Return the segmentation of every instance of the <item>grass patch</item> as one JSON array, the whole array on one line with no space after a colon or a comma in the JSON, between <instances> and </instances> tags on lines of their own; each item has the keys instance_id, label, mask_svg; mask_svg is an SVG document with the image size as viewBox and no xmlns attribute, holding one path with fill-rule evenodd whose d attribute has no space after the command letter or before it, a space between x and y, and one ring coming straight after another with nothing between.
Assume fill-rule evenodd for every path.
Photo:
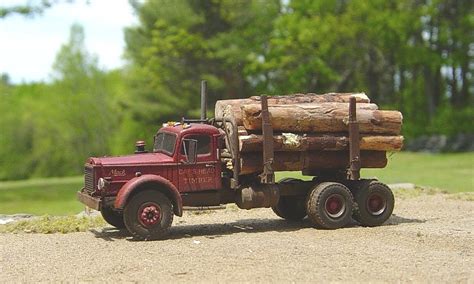
<instances>
[{"instance_id":1,"label":"grass patch","mask_svg":"<svg viewBox=\"0 0 474 284\"><path fill-rule=\"evenodd\" d=\"M54 216L47 215L39 217L10 223L4 225L0 225L0 233L40 233L44 234L57 233L62 233L83 232L91 229L105 226L106 224L102 217L98 216L91 217L61 216Z\"/></svg>"},{"instance_id":2,"label":"grass patch","mask_svg":"<svg viewBox=\"0 0 474 284\"><path fill-rule=\"evenodd\" d=\"M83 177L69 177L65 178L37 179L30 180L3 182L0 183L0 214L6 214L25 213L37 215L42 215L46 214L55 215L63 215L76 214L85 208L84 206L76 200L76 193L83 185Z\"/></svg>"},{"instance_id":3,"label":"grass patch","mask_svg":"<svg viewBox=\"0 0 474 284\"><path fill-rule=\"evenodd\" d=\"M414 189L401 189L393 190L394 195L396 198L405 199L414 198L423 195L431 195L440 194L440 193L444 194L448 193L447 191L435 188L427 187L422 187L416 186L416 188Z\"/></svg>"},{"instance_id":4,"label":"grass patch","mask_svg":"<svg viewBox=\"0 0 474 284\"><path fill-rule=\"evenodd\" d=\"M474 192L459 192L461 193L457 193L448 195L448 199L460 200L467 201L474 201Z\"/></svg>"},{"instance_id":5,"label":"grass patch","mask_svg":"<svg viewBox=\"0 0 474 284\"><path fill-rule=\"evenodd\" d=\"M388 166L384 169L367 169L363 170L362 174L367 177L374 176L386 183L396 183L409 182L424 187L430 187L443 189L450 193L459 192L467 192L474 191L474 152L468 153L442 154L414 153L404 152L389 155L388 160Z\"/></svg>"}]
</instances>

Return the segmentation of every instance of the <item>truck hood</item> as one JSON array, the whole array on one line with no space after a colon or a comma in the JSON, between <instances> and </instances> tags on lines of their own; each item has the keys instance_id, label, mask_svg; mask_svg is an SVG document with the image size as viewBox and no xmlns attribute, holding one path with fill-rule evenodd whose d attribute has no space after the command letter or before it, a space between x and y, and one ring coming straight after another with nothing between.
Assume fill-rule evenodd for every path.
<instances>
[{"instance_id":1,"label":"truck hood","mask_svg":"<svg viewBox=\"0 0 474 284\"><path fill-rule=\"evenodd\" d=\"M123 156L111 157L89 158L88 162L89 164L107 166L116 166L120 165L127 166L131 165L150 164L158 164L173 163L173 158L164 154L160 153L141 153L143 154L138 154Z\"/></svg>"}]
</instances>

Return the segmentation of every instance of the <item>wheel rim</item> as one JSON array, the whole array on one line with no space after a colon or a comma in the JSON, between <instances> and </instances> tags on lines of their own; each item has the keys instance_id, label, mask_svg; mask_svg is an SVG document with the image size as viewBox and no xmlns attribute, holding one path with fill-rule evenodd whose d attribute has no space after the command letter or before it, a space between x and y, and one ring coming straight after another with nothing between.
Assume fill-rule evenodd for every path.
<instances>
[{"instance_id":1,"label":"wheel rim","mask_svg":"<svg viewBox=\"0 0 474 284\"><path fill-rule=\"evenodd\" d=\"M333 218L337 218L343 215L345 211L346 207L343 196L342 196L338 194L333 194L326 199L325 205L325 209L329 217Z\"/></svg>"},{"instance_id":2,"label":"wheel rim","mask_svg":"<svg viewBox=\"0 0 474 284\"><path fill-rule=\"evenodd\" d=\"M381 195L376 193L372 193L368 198L367 201L367 205L366 203L367 210L371 215L376 216L381 214L385 211L387 204L386 200Z\"/></svg>"},{"instance_id":3,"label":"wheel rim","mask_svg":"<svg viewBox=\"0 0 474 284\"><path fill-rule=\"evenodd\" d=\"M161 213L160 206L155 203L149 202L144 204L139 208L138 213L138 219L141 224L146 227L150 227L160 222L161 218Z\"/></svg>"}]
</instances>

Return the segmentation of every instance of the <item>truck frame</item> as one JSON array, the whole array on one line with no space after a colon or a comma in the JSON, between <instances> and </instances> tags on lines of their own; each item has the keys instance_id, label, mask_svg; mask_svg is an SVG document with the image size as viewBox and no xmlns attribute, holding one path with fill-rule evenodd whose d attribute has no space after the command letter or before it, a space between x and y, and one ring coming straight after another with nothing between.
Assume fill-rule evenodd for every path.
<instances>
[{"instance_id":1,"label":"truck frame","mask_svg":"<svg viewBox=\"0 0 474 284\"><path fill-rule=\"evenodd\" d=\"M273 130L266 96L261 96L263 147L263 171L258 174L242 175L240 171L240 154L238 144L238 127L233 119L207 119L206 114L207 83L203 81L201 85L201 119L182 119L180 123L167 123L155 134L153 152L147 152L143 141L137 141L134 155L115 157L89 158L85 164L84 188L77 192L77 199L90 208L100 211L106 222L118 228L126 228L135 239L144 240L162 239L166 237L175 215L182 216L184 206L194 207L215 206L232 203L243 209L271 207L277 216L295 222L307 217L316 228L335 229L348 225L354 219L364 226L377 226L382 224L391 216L394 206L394 197L389 187L375 179L360 179L360 162L359 134L355 98L351 98L349 106L349 162L346 168L329 171L302 171L306 175L314 176L310 182L288 177L276 182L272 165L274 156L273 145Z\"/></svg>"}]
</instances>

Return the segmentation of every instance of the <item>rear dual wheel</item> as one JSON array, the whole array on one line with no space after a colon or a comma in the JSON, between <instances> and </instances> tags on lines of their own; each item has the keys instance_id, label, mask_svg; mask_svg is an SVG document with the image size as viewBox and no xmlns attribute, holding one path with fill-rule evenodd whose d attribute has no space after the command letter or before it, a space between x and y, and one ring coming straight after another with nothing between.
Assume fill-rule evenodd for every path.
<instances>
[{"instance_id":1,"label":"rear dual wheel","mask_svg":"<svg viewBox=\"0 0 474 284\"><path fill-rule=\"evenodd\" d=\"M386 185L373 179L372 181L369 181L355 192L355 200L357 204L357 208L354 213L353 218L362 225L371 227L374 226L378 226L384 223L392 214L394 207L394 197L390 188Z\"/></svg>"},{"instance_id":2,"label":"rear dual wheel","mask_svg":"<svg viewBox=\"0 0 474 284\"><path fill-rule=\"evenodd\" d=\"M342 184L334 182L324 182L314 187L309 193L306 203L306 211L310 220L313 225L327 229L335 229L343 227L349 224L351 221L353 206L353 196L347 187Z\"/></svg>"},{"instance_id":3,"label":"rear dual wheel","mask_svg":"<svg viewBox=\"0 0 474 284\"><path fill-rule=\"evenodd\" d=\"M303 219L307 216L305 205L305 201L304 197L298 196L280 196L279 200L277 205L272 207L272 209L276 215L284 219L291 221L298 221ZM279 183L297 183L301 181L297 179L291 178L284 178L279 181Z\"/></svg>"},{"instance_id":4,"label":"rear dual wheel","mask_svg":"<svg viewBox=\"0 0 474 284\"><path fill-rule=\"evenodd\" d=\"M275 214L280 217L292 221L297 221L301 220L306 217L307 213L306 214L305 202L304 198L297 196L281 196L277 205L271 208Z\"/></svg>"}]
</instances>

